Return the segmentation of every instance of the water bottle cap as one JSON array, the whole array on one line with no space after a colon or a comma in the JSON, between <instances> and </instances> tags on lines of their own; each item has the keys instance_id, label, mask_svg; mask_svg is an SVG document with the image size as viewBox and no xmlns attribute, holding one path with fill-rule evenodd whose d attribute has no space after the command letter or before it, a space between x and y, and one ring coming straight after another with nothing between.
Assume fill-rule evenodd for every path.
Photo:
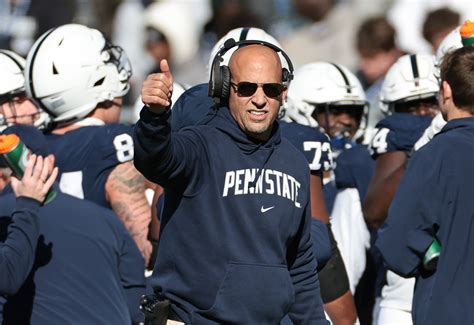
<instances>
[{"instance_id":1,"label":"water bottle cap","mask_svg":"<svg viewBox=\"0 0 474 325\"><path fill-rule=\"evenodd\" d=\"M464 24L461 26L460 31L461 36L463 45L466 46L474 45L474 23L468 20L466 20Z\"/></svg>"},{"instance_id":2,"label":"water bottle cap","mask_svg":"<svg viewBox=\"0 0 474 325\"><path fill-rule=\"evenodd\" d=\"M20 139L17 135L13 134L9 134L7 135L0 135L0 154L4 154L9 152L13 149L19 144L20 140Z\"/></svg>"},{"instance_id":3,"label":"water bottle cap","mask_svg":"<svg viewBox=\"0 0 474 325\"><path fill-rule=\"evenodd\" d=\"M474 35L474 23L469 20L466 20L464 24L461 26L460 31L461 37L465 38L466 37L473 37Z\"/></svg>"}]
</instances>

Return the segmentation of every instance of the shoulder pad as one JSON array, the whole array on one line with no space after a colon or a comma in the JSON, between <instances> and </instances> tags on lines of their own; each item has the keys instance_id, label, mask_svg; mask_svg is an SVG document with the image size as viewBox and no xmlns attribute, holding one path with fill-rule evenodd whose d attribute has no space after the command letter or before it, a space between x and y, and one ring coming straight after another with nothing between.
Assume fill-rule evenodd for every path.
<instances>
[{"instance_id":1,"label":"shoulder pad","mask_svg":"<svg viewBox=\"0 0 474 325\"><path fill-rule=\"evenodd\" d=\"M395 113L380 121L376 126L376 131L370 145L370 152L374 159L387 152L400 151L409 152L431 122L432 117L426 116L420 116L404 113Z\"/></svg>"},{"instance_id":2,"label":"shoulder pad","mask_svg":"<svg viewBox=\"0 0 474 325\"><path fill-rule=\"evenodd\" d=\"M292 122L279 121L279 125L282 137L286 138L290 143L303 153L307 160L312 171L326 171L332 169L333 162L332 161L332 153L328 136L320 131L318 129Z\"/></svg>"}]
</instances>

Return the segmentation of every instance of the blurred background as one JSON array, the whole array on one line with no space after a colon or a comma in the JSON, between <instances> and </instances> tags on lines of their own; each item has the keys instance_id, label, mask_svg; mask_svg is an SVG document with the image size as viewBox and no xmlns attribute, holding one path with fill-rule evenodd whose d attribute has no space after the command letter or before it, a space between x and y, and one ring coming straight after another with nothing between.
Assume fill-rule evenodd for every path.
<instances>
[{"instance_id":1,"label":"blurred background","mask_svg":"<svg viewBox=\"0 0 474 325\"><path fill-rule=\"evenodd\" d=\"M187 87L202 82L207 82L210 52L216 41L232 29L238 27L261 27L278 39L297 67L310 62L324 60L345 65L360 77L370 100L372 92L376 94L378 82L395 60L404 53L434 53L441 39L466 19L474 17L474 1L470 0L260 0L165 0L158 1L141 0L0 0L0 48L12 50L25 57L36 38L50 28L71 22L83 24L101 30L116 44L123 47L131 60L133 69L132 88L126 98L122 118L123 122L132 122L132 107L139 96L141 84L148 73L158 71L157 62L164 57L169 60L176 81Z\"/></svg>"}]
</instances>

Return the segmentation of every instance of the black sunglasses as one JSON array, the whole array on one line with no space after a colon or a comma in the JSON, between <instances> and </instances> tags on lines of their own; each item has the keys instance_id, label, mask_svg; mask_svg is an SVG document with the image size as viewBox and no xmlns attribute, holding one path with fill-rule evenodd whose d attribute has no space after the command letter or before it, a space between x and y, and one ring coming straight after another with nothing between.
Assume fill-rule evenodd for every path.
<instances>
[{"instance_id":1,"label":"black sunglasses","mask_svg":"<svg viewBox=\"0 0 474 325\"><path fill-rule=\"evenodd\" d=\"M249 97L253 95L256 91L258 87L262 87L263 90L266 96L271 98L275 98L279 97L286 88L287 87L283 85L278 83L260 83L244 82L240 82L236 84L232 82L230 84L237 93L238 96L243 97Z\"/></svg>"}]
</instances>

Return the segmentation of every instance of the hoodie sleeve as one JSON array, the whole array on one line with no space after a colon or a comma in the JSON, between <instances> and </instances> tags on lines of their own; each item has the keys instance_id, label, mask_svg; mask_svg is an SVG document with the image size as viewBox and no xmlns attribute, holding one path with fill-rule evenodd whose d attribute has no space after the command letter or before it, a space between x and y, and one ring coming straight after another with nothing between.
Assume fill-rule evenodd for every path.
<instances>
[{"instance_id":1,"label":"hoodie sleeve","mask_svg":"<svg viewBox=\"0 0 474 325\"><path fill-rule=\"evenodd\" d=\"M170 110L161 115L152 114L148 109L143 108L140 114L140 119L135 126L133 135L134 145L134 163L137 169L148 179L165 187L183 190L198 183L200 175L202 178L204 169L209 165L206 160L205 148L196 132L190 129L176 133L172 133L169 121L171 113Z\"/></svg>"},{"instance_id":2,"label":"hoodie sleeve","mask_svg":"<svg viewBox=\"0 0 474 325\"><path fill-rule=\"evenodd\" d=\"M313 251L313 242L311 238L311 217L309 200L306 205L298 233L294 241L289 248L287 257L289 269L295 292L295 301L289 312L289 316L294 324L329 324L326 319L323 308L323 304L320 293L320 289L319 278L317 272L317 263Z\"/></svg>"},{"instance_id":3,"label":"hoodie sleeve","mask_svg":"<svg viewBox=\"0 0 474 325\"><path fill-rule=\"evenodd\" d=\"M22 197L18 197L16 203L16 208L12 215L11 222L8 228L7 240L0 244L0 271L2 275L0 278L0 293L10 295L15 294L22 285L30 272L35 258L35 254L39 232L38 210L41 203L33 199Z\"/></svg>"},{"instance_id":4,"label":"hoodie sleeve","mask_svg":"<svg viewBox=\"0 0 474 325\"><path fill-rule=\"evenodd\" d=\"M436 224L443 199L441 196L444 186L433 179L432 175L437 173L441 162L434 163L428 152L418 152L412 159L406 172L401 181L391 205L385 223L379 231L376 246L380 251L389 269L402 276L408 277L417 275L421 261L425 252L435 237ZM431 165L430 171L425 168Z\"/></svg>"}]
</instances>

